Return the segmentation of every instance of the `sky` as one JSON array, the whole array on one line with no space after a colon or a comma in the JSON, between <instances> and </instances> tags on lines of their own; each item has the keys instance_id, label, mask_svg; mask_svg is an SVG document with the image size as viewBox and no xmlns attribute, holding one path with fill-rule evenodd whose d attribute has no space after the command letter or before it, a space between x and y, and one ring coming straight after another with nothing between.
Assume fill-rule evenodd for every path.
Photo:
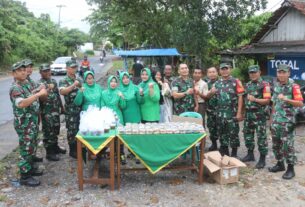
<instances>
[{"instance_id":1,"label":"sky","mask_svg":"<svg viewBox=\"0 0 305 207\"><path fill-rule=\"evenodd\" d=\"M27 0L20 0L21 2L25 2L27 7L29 11L33 12L35 16L39 17L41 13L48 13L54 22L58 23L59 15L59 9L56 5L64 5L61 10L61 27L68 27L69 29L73 28L77 28L89 34L90 26L88 22L82 20L90 15L91 11L89 6L85 0ZM284 0L268 0L268 3L266 11L273 11L279 7ZM263 12L265 11L260 11L259 13Z\"/></svg>"}]
</instances>

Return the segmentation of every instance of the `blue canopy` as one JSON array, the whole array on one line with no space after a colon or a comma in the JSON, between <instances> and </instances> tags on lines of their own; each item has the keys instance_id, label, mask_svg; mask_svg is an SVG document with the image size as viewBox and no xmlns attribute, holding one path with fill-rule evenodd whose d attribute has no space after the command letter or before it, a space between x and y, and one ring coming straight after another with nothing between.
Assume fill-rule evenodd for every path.
<instances>
[{"instance_id":1,"label":"blue canopy","mask_svg":"<svg viewBox=\"0 0 305 207\"><path fill-rule=\"evenodd\" d=\"M166 49L153 49L135 50L114 50L114 54L123 57L145 57L162 56L180 56L180 55L176 48L168 48Z\"/></svg>"}]
</instances>

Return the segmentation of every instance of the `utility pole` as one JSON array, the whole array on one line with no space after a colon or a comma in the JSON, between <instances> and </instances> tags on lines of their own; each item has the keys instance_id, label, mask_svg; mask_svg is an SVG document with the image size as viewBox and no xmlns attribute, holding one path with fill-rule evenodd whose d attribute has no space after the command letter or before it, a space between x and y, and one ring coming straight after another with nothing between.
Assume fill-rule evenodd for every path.
<instances>
[{"instance_id":1,"label":"utility pole","mask_svg":"<svg viewBox=\"0 0 305 207\"><path fill-rule=\"evenodd\" d=\"M55 6L59 8L59 12L58 23L59 28L60 26L61 20L60 22L61 16L61 8L63 7L67 7L64 5L57 5Z\"/></svg>"}]
</instances>

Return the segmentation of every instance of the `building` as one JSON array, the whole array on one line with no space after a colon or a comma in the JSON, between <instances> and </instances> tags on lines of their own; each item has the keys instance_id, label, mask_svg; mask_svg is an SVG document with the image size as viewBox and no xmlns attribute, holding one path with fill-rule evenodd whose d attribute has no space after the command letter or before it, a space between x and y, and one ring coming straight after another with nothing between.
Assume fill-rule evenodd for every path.
<instances>
[{"instance_id":1,"label":"building","mask_svg":"<svg viewBox=\"0 0 305 207\"><path fill-rule=\"evenodd\" d=\"M285 0L282 4L280 8L275 11L268 21L252 39L250 44L237 49L230 50L220 53L224 56L233 56L242 55L251 57L257 60L262 70L262 74L265 75L276 76L276 66L281 63L287 64L291 66L291 78L298 80L305 80L305 0L300 1Z\"/></svg>"}]
</instances>

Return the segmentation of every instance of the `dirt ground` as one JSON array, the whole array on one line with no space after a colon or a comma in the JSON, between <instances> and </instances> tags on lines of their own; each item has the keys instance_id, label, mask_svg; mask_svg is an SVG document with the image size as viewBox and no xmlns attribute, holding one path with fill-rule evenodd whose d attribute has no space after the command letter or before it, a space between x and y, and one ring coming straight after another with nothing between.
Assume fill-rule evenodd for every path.
<instances>
[{"instance_id":1,"label":"dirt ground","mask_svg":"<svg viewBox=\"0 0 305 207\"><path fill-rule=\"evenodd\" d=\"M296 131L296 141L295 145L298 159L298 164L296 167L296 177L292 180L288 181L281 178L283 172L274 174L268 172L267 168L275 163L274 157L271 151L271 141L269 138L269 153L267 159L267 166L262 170L258 170L254 169L255 162L249 163L248 167L241 170L240 181L234 184L225 185L221 186L205 175L204 182L201 186L196 181L196 174L186 171L179 172L167 171L162 171L153 176L148 172L124 172L122 175L121 190L112 191L106 186L99 186L86 184L82 192L78 191L76 168L76 161L67 155L61 155L61 160L58 162L50 162L45 159L40 166L45 172L42 177L38 177L42 184L36 188L32 188L20 186L14 182L17 177L17 152L13 152L2 160L0 167L1 178L0 183L0 206L84 206L114 206L118 207L133 206L248 206L305 206L305 137L304 126L299 126ZM108 161L105 159L101 161L101 171L103 175L107 174L108 169L107 165ZM61 145L67 146L65 138L65 130L63 126L60 138ZM85 175L89 175L92 168L93 164L89 162L85 166ZM241 157L246 154L246 149L242 140L242 144L238 154ZM40 146L39 153L42 157L45 155L44 149ZM136 165L134 160L128 160L128 165L132 166ZM188 160L179 160L178 162L185 162ZM208 139L207 141L207 148L210 144ZM256 159L258 159L258 154L256 151Z\"/></svg>"}]
</instances>

